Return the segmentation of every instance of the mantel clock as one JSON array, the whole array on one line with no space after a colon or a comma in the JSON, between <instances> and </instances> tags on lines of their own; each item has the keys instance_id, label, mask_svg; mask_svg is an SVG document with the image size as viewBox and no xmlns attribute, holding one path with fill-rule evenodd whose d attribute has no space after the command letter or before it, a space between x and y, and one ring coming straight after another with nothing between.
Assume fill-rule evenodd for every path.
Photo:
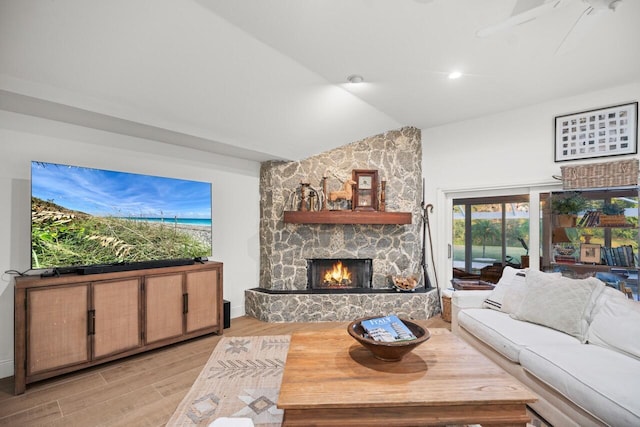
<instances>
[{"instance_id":1,"label":"mantel clock","mask_svg":"<svg viewBox=\"0 0 640 427\"><path fill-rule=\"evenodd\" d=\"M352 178L355 183L355 189L353 197L353 210L378 210L378 170L352 170Z\"/></svg>"}]
</instances>

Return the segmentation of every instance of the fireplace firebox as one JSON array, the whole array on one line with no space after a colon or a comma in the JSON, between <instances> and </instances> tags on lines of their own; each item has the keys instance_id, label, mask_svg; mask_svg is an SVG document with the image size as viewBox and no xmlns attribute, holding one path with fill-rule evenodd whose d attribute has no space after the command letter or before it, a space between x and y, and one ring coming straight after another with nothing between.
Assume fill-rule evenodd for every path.
<instances>
[{"instance_id":1,"label":"fireplace firebox","mask_svg":"<svg viewBox=\"0 0 640 427\"><path fill-rule=\"evenodd\" d=\"M331 289L339 290L344 289L367 289L372 287L372 259L321 259L307 259L308 288L313 290L322 289L324 290Z\"/></svg>"}]
</instances>

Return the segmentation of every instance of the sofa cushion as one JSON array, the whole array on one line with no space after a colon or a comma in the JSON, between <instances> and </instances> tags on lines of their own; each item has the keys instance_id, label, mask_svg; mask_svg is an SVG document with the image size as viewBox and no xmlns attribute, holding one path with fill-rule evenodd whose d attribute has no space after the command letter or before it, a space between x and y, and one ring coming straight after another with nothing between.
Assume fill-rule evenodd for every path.
<instances>
[{"instance_id":1,"label":"sofa cushion","mask_svg":"<svg viewBox=\"0 0 640 427\"><path fill-rule=\"evenodd\" d=\"M478 308L474 309L465 309L458 314L458 325L510 360L517 363L519 359L519 353L525 346L537 344L571 344L580 345L578 340L566 334L541 326L513 319L506 313L490 310Z\"/></svg>"},{"instance_id":2,"label":"sofa cushion","mask_svg":"<svg viewBox=\"0 0 640 427\"><path fill-rule=\"evenodd\" d=\"M507 265L503 270L502 275L489 297L488 296L483 305L484 307L500 311L503 311L502 306L505 295L512 285L515 280L520 280L524 282L525 274L525 270L516 269Z\"/></svg>"},{"instance_id":3,"label":"sofa cushion","mask_svg":"<svg viewBox=\"0 0 640 427\"><path fill-rule=\"evenodd\" d=\"M622 354L599 346L587 344L571 345L538 345L527 347L520 352L520 363L525 370L562 394L574 403L609 425L616 426L640 426L640 380L640 361Z\"/></svg>"},{"instance_id":4,"label":"sofa cushion","mask_svg":"<svg viewBox=\"0 0 640 427\"><path fill-rule=\"evenodd\" d=\"M514 313L516 309L520 306L525 296L526 288L527 284L526 283L527 272L520 273L522 274L517 274L505 293L502 307L502 311L506 313Z\"/></svg>"},{"instance_id":5,"label":"sofa cushion","mask_svg":"<svg viewBox=\"0 0 640 427\"><path fill-rule=\"evenodd\" d=\"M530 269L516 269L507 265L503 271L502 275L491 294L484 302L483 307L492 309L508 313L513 313L521 303L525 293L526 288L526 275ZM561 273L543 273L555 277L561 277Z\"/></svg>"},{"instance_id":6,"label":"sofa cushion","mask_svg":"<svg viewBox=\"0 0 640 427\"><path fill-rule=\"evenodd\" d=\"M595 315L599 310L601 306L606 300L610 298L614 298L627 299L626 295L620 291L614 288L609 286L605 286L601 293L597 297L594 302L591 312L588 318L588 322L591 323L593 320Z\"/></svg>"},{"instance_id":7,"label":"sofa cushion","mask_svg":"<svg viewBox=\"0 0 640 427\"><path fill-rule=\"evenodd\" d=\"M553 277L535 270L530 270L527 275L524 298L518 308L512 313L512 317L521 320L540 324L564 332L577 338L585 343L588 327L588 320L597 296L601 293L605 285L597 279L591 277L586 279L574 279L563 277Z\"/></svg>"},{"instance_id":8,"label":"sofa cushion","mask_svg":"<svg viewBox=\"0 0 640 427\"><path fill-rule=\"evenodd\" d=\"M503 270L502 275L493 290L490 296L484 301L483 307L501 311L502 304L504 296L508 288L511 284L517 273L522 273L525 271L506 266Z\"/></svg>"},{"instance_id":9,"label":"sofa cushion","mask_svg":"<svg viewBox=\"0 0 640 427\"><path fill-rule=\"evenodd\" d=\"M634 301L623 297L610 297L603 298L596 308L593 319L589 327L588 336L588 343L593 344L623 352L628 355L636 358L640 360L640 303Z\"/></svg>"}]
</instances>

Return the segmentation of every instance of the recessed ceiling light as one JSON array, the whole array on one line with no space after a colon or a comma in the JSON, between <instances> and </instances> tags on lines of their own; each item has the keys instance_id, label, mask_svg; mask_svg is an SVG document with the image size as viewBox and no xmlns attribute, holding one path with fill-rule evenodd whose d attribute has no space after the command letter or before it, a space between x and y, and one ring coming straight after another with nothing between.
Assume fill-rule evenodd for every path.
<instances>
[{"instance_id":1,"label":"recessed ceiling light","mask_svg":"<svg viewBox=\"0 0 640 427\"><path fill-rule=\"evenodd\" d=\"M458 71L454 71L450 73L449 72L448 78L451 79L457 79L461 77L462 75L462 73Z\"/></svg>"},{"instance_id":2,"label":"recessed ceiling light","mask_svg":"<svg viewBox=\"0 0 640 427\"><path fill-rule=\"evenodd\" d=\"M353 74L349 76L348 75L347 80L348 82L354 84L361 83L365 80L364 79L361 75Z\"/></svg>"}]
</instances>

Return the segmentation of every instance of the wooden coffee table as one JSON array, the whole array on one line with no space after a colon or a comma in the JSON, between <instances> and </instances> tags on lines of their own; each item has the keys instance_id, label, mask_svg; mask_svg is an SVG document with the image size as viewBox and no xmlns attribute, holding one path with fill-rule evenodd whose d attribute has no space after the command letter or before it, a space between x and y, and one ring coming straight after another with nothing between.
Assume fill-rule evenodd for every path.
<instances>
[{"instance_id":1,"label":"wooden coffee table","mask_svg":"<svg viewBox=\"0 0 640 427\"><path fill-rule=\"evenodd\" d=\"M385 362L375 359L370 352L349 336L345 328L318 332L299 332L292 335L286 362L277 406L284 410L283 426L378 426L400 426L466 424L525 426L529 418L526 413L526 404L536 401L536 396L510 375L473 348L445 329L429 329L433 337L409 353L401 362Z\"/></svg>"}]
</instances>

